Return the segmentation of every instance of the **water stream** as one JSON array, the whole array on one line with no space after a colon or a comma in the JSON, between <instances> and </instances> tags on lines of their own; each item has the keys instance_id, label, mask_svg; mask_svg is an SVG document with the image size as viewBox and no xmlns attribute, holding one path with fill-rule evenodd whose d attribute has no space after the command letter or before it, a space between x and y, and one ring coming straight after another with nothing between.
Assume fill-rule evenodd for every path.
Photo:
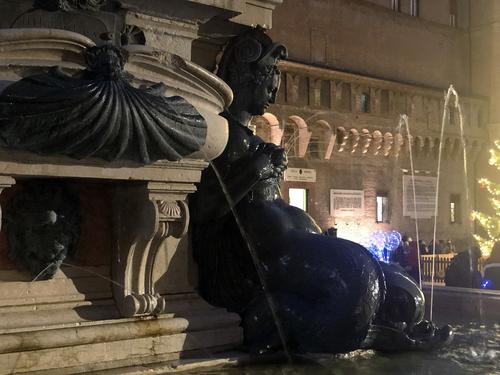
<instances>
[{"instance_id":1,"label":"water stream","mask_svg":"<svg viewBox=\"0 0 500 375\"><path fill-rule=\"evenodd\" d=\"M466 212L469 212L470 205L469 198L469 187L467 161L467 151L464 133L463 114L459 100L459 96L452 84L450 86L445 95L441 125L438 157L437 172L434 214L433 237L433 253L431 273L430 313L430 321L433 317L434 289L434 285L436 249L436 238L438 214L440 180L442 157L442 153L444 145L444 131L446 124L450 125L450 113L449 108L452 97L455 99L453 105L458 111L461 142L463 153L464 176L465 182L465 206ZM467 218L470 222L470 233L467 234L468 244L468 249L472 248L470 240L472 235L472 222ZM472 268L472 259L470 262Z\"/></svg>"},{"instance_id":2,"label":"water stream","mask_svg":"<svg viewBox=\"0 0 500 375\"><path fill-rule=\"evenodd\" d=\"M402 114L400 117L397 129L398 134L402 132L404 126L406 130L407 138L408 150L410 162L410 170L412 181L413 207L414 211L415 227L416 235L418 263L419 283L419 287L422 288L421 263L420 258L421 260L420 241L419 234L418 215L416 198L415 179L415 170L414 165L412 148L413 140L410 129L408 116L406 114Z\"/></svg>"}]
</instances>

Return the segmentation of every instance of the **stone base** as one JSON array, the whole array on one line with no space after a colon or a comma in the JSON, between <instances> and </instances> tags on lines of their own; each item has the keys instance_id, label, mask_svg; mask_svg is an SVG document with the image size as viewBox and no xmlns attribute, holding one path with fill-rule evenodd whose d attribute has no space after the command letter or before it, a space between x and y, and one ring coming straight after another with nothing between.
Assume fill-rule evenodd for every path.
<instances>
[{"instance_id":1,"label":"stone base","mask_svg":"<svg viewBox=\"0 0 500 375\"><path fill-rule=\"evenodd\" d=\"M112 295L108 267L63 268L50 280L30 282L28 274L15 271L0 271L0 370L0 374L29 373L57 375L157 364L166 364L192 357L210 358L214 353L235 348L242 342L242 333L239 316L209 305L194 292L161 295L165 302L165 312L157 317L153 316L122 318Z\"/></svg>"},{"instance_id":2,"label":"stone base","mask_svg":"<svg viewBox=\"0 0 500 375\"><path fill-rule=\"evenodd\" d=\"M169 362L196 356L209 357L217 352L233 348L241 342L242 335L238 317L217 309L209 309L197 300L200 310L190 310L189 315L177 314L169 314L157 317L106 320L90 322L80 322L29 327L25 329L6 329L0 337L0 374L24 373L59 374L83 373L106 369ZM59 315L62 311L54 311L54 315ZM36 320L36 312L32 316Z\"/></svg>"}]
</instances>

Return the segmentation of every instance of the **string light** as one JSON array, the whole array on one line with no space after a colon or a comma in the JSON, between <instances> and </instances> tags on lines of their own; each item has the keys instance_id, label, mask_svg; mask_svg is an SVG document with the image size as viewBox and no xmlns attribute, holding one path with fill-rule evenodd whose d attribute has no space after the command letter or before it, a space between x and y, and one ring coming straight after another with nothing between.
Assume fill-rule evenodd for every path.
<instances>
[{"instance_id":1,"label":"string light","mask_svg":"<svg viewBox=\"0 0 500 375\"><path fill-rule=\"evenodd\" d=\"M484 237L478 234L474 234L473 236L481 249L482 255L486 257L490 255L493 246L495 242L500 240L500 184L494 183L486 178L482 178L478 180L478 182L481 188L485 189L488 193L490 195L488 199L495 213L494 215L490 215L477 211L473 211L471 214L471 219L477 221L480 226L484 229L486 236ZM495 140L494 144L497 149L489 149L490 154L489 164L500 170L500 140Z\"/></svg>"}]
</instances>

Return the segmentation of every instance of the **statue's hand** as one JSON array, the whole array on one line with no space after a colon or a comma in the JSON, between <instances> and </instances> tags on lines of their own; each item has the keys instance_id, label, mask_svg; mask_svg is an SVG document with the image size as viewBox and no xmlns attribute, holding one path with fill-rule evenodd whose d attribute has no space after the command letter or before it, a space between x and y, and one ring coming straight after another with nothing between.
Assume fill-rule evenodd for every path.
<instances>
[{"instance_id":1,"label":"statue's hand","mask_svg":"<svg viewBox=\"0 0 500 375\"><path fill-rule=\"evenodd\" d=\"M271 156L271 160L274 166L279 169L283 172L287 167L288 159L287 161L287 156L284 149L280 147L276 147L273 152Z\"/></svg>"},{"instance_id":2,"label":"statue's hand","mask_svg":"<svg viewBox=\"0 0 500 375\"><path fill-rule=\"evenodd\" d=\"M277 178L282 175L282 174L286 168L287 162L286 156L283 149L271 143L260 143L252 151L253 166L256 170L259 179Z\"/></svg>"}]
</instances>

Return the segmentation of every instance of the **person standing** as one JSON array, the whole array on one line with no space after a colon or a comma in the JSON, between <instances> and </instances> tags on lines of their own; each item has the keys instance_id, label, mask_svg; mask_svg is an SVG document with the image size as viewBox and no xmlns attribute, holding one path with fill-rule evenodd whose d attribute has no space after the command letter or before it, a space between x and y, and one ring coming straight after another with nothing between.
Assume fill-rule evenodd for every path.
<instances>
[{"instance_id":1,"label":"person standing","mask_svg":"<svg viewBox=\"0 0 500 375\"><path fill-rule=\"evenodd\" d=\"M489 289L500 290L500 241L497 241L494 245L491 253L488 259L486 260L484 270L484 278L486 283L485 287Z\"/></svg>"},{"instance_id":2,"label":"person standing","mask_svg":"<svg viewBox=\"0 0 500 375\"><path fill-rule=\"evenodd\" d=\"M482 283L482 277L478 269L478 261L481 256L481 252L479 248L474 245L470 250L463 251L455 256L452 260L450 265L446 271L445 276L445 285L449 286L467 288L480 288Z\"/></svg>"}]
</instances>

